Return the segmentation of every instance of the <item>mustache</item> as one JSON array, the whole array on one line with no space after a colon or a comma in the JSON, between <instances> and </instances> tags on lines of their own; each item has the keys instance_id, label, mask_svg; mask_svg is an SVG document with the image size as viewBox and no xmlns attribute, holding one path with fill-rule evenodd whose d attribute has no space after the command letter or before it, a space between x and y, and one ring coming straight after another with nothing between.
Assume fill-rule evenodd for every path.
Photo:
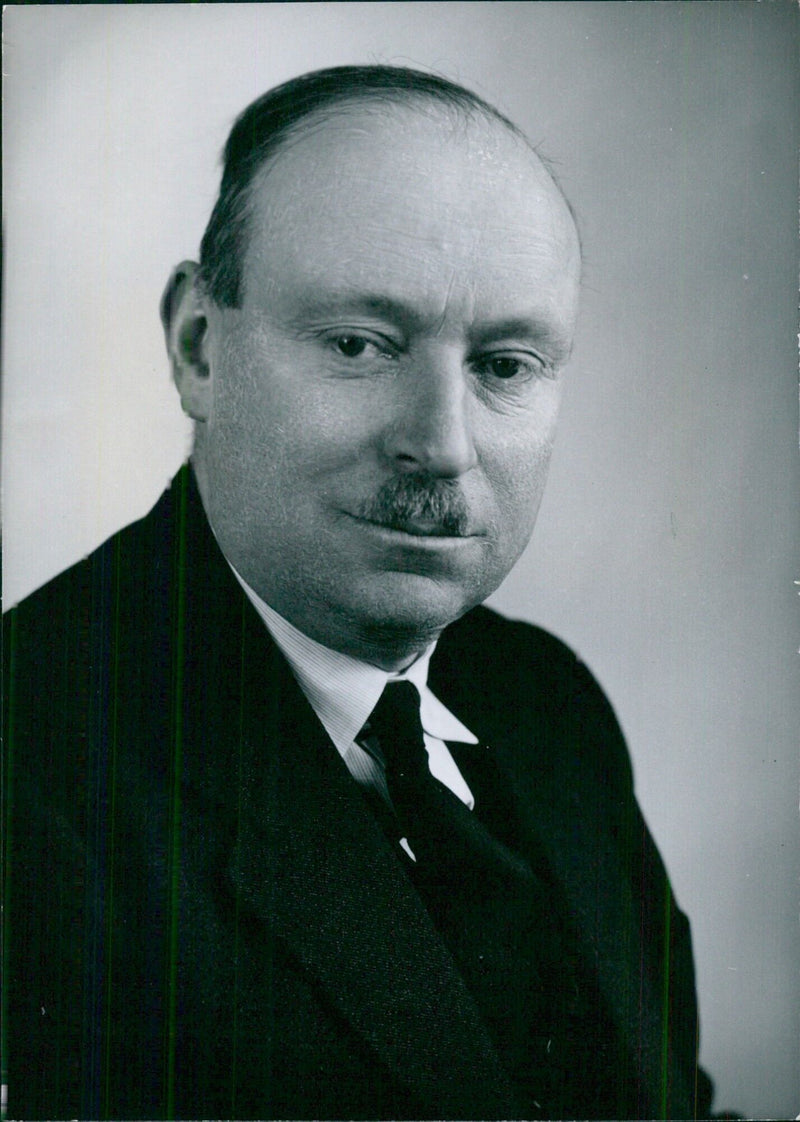
<instances>
[{"instance_id":1,"label":"mustache","mask_svg":"<svg viewBox=\"0 0 800 1122\"><path fill-rule=\"evenodd\" d=\"M391 478L380 489L373 499L364 502L356 512L360 518L381 524L393 530L404 531L410 524L421 520L434 523L443 534L450 536L467 536L469 520L468 505L459 483L455 480L438 478L426 472L416 472Z\"/></svg>"}]
</instances>

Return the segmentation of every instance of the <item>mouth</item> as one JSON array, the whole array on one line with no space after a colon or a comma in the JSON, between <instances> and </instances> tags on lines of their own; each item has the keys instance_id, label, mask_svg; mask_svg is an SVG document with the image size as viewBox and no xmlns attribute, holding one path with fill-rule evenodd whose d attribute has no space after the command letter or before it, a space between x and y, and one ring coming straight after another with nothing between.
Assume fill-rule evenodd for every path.
<instances>
[{"instance_id":1,"label":"mouth","mask_svg":"<svg viewBox=\"0 0 800 1122\"><path fill-rule=\"evenodd\" d=\"M435 519L412 518L384 520L374 519L356 515L348 515L354 521L384 536L399 541L413 539L420 544L427 543L432 545L467 541L477 536L470 533L455 531L450 527Z\"/></svg>"},{"instance_id":2,"label":"mouth","mask_svg":"<svg viewBox=\"0 0 800 1122\"><path fill-rule=\"evenodd\" d=\"M409 518L407 519L395 519L384 522L378 521L371 523L383 529L415 537L462 538L470 535L454 532L448 527L440 522L432 519L418 518Z\"/></svg>"}]
</instances>

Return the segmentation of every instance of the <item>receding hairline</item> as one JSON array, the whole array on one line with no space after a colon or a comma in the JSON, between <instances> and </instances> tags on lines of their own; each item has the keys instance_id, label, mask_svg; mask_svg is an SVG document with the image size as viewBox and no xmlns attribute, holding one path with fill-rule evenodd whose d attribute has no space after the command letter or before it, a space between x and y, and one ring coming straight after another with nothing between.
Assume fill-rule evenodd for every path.
<instances>
[{"instance_id":1,"label":"receding hairline","mask_svg":"<svg viewBox=\"0 0 800 1122\"><path fill-rule=\"evenodd\" d=\"M360 110L369 108L406 111L420 117L432 119L449 119L455 129L461 124L468 126L477 120L508 136L533 157L535 166L541 167L569 209L569 204L551 163L531 141L523 130L490 105L479 100L474 103L465 99L463 105L454 101L444 101L425 90L367 90L351 91L336 100L314 108L287 127L271 152L266 154L251 179L251 183L279 158L293 143L338 118L354 115Z\"/></svg>"},{"instance_id":2,"label":"receding hairline","mask_svg":"<svg viewBox=\"0 0 800 1122\"><path fill-rule=\"evenodd\" d=\"M507 135L531 161L531 171L541 173L565 207L573 224L580 250L580 236L574 211L551 165L522 130L488 103L465 101L464 106L454 101L444 101L425 91L415 90L368 90L353 91L330 103L314 108L287 128L272 152L266 155L251 177L246 190L246 224L252 219L253 198L257 188L295 144L301 144L319 129L356 115L359 111L370 108L407 113L426 119L446 119L452 124L454 131L460 126L468 128L475 122L482 123L501 135Z\"/></svg>"},{"instance_id":3,"label":"receding hairline","mask_svg":"<svg viewBox=\"0 0 800 1122\"><path fill-rule=\"evenodd\" d=\"M448 119L455 130L461 123L465 128L477 121L509 137L530 155L532 169L541 172L565 208L575 234L579 257L582 258L581 236L576 213L562 187L553 165L519 126L493 105L469 89L436 75L390 67L343 67L304 75L270 91L242 111L234 124L223 151L223 179L218 200L203 239L203 248L226 190L226 182L233 166L243 181L229 195L226 223L234 233L228 237L228 251L235 253L235 262L228 260L227 274L233 264L236 296L241 297L242 268L250 239L255 187L292 146L328 123L370 107L403 110L430 119ZM302 110L293 121L277 129L274 138L263 146L265 150L258 153L258 144L254 144L249 170L241 162L241 154L234 155L234 140L241 144L242 126L259 106L292 85L334 77L340 70L368 76L372 70L379 72L382 82L355 87L351 84L338 92L329 91L322 101ZM209 272L201 251L201 279L203 286L215 299L219 253ZM422 78L423 85L403 85L400 78ZM389 72L398 76L397 84L382 84ZM423 84L427 78L434 84L428 87Z\"/></svg>"}]
</instances>

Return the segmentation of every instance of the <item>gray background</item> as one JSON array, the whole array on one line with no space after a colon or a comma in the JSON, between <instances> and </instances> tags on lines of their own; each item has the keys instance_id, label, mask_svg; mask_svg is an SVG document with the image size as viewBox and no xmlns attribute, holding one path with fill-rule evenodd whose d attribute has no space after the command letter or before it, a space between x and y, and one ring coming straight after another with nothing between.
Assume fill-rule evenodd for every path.
<instances>
[{"instance_id":1,"label":"gray background","mask_svg":"<svg viewBox=\"0 0 800 1122\"><path fill-rule=\"evenodd\" d=\"M493 602L510 614L543 622L581 651L609 692L631 743L639 795L667 863L679 901L693 918L705 1062L718 1082L718 1102L757 1117L787 1117L800 1111L800 936L798 925L798 562L797 352L796 347L798 19L791 0L745 3L535 3L191 5L7 8L4 21L6 300L3 458L6 607L148 508L186 454L188 433L169 382L155 309L170 266L195 252L218 184L216 158L234 114L265 88L307 69L339 63L381 61L433 68L470 86L506 110L553 157L581 219L587 259L583 312L551 478L533 546Z\"/></svg>"}]
</instances>

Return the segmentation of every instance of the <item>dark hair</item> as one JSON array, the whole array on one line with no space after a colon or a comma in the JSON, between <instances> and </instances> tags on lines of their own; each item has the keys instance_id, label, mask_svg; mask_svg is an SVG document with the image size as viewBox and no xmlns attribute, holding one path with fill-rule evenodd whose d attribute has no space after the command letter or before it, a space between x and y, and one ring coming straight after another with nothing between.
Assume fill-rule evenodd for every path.
<instances>
[{"instance_id":1,"label":"dark hair","mask_svg":"<svg viewBox=\"0 0 800 1122\"><path fill-rule=\"evenodd\" d=\"M219 195L201 242L200 278L210 296L221 306L237 307L241 299L241 268L247 236L249 189L256 172L279 148L301 121L317 111L349 101L380 99L409 102L417 98L428 98L466 115L481 114L499 122L527 144L528 140L521 131L501 113L474 93L437 75L406 68L380 65L343 66L311 72L288 81L266 92L241 113L234 124L223 151L223 172Z\"/></svg>"}]
</instances>

